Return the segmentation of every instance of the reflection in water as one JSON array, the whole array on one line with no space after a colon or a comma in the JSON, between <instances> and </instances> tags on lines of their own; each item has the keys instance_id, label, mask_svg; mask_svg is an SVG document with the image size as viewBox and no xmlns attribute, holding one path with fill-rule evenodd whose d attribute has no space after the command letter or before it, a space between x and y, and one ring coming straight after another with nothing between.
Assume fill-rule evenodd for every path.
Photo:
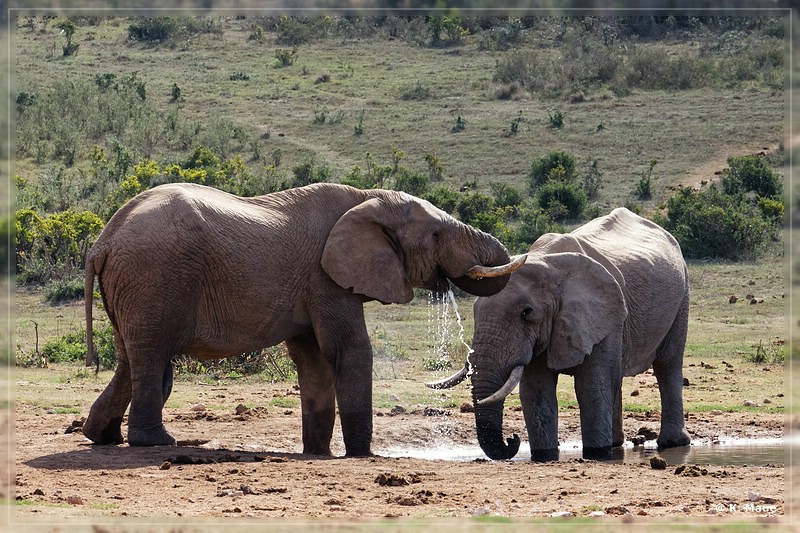
<instances>
[{"instance_id":1,"label":"reflection in water","mask_svg":"<svg viewBox=\"0 0 800 533\"><path fill-rule=\"evenodd\" d=\"M794 447L795 455L800 444L800 438L796 437L787 439L779 438L755 439L729 439L712 442L706 441L698 441L689 446L658 450L654 441L650 441L644 446L634 447L628 443L617 450L618 456L608 462L615 463L628 463L649 462L650 458L657 455L666 460L669 465L691 464L720 466L731 465L747 465L754 466L770 464L784 464L788 462L788 447ZM406 457L435 460L468 461L487 458L478 446L457 445L412 449L403 449L395 448L377 451L377 454L392 457ZM580 442L568 442L560 445L560 462L582 458ZM530 461L529 446L524 442L514 461Z\"/></svg>"}]
</instances>

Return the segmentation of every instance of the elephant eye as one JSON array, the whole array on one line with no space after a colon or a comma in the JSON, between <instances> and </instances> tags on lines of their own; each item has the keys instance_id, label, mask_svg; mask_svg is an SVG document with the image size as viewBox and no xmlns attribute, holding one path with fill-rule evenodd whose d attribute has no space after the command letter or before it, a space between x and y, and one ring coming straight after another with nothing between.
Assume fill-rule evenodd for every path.
<instances>
[{"instance_id":1,"label":"elephant eye","mask_svg":"<svg viewBox=\"0 0 800 533\"><path fill-rule=\"evenodd\" d=\"M522 310L521 317L524 319L528 319L533 310L532 306L527 306Z\"/></svg>"}]
</instances>

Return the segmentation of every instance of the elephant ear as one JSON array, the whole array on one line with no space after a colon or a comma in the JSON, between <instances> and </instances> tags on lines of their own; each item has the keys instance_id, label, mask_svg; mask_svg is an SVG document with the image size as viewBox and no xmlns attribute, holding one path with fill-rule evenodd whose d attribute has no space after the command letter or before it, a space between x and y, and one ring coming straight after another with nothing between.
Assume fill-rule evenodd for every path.
<instances>
[{"instance_id":1,"label":"elephant ear","mask_svg":"<svg viewBox=\"0 0 800 533\"><path fill-rule=\"evenodd\" d=\"M329 234L323 253L321 263L324 270L337 284L346 289L352 288L354 293L361 294L384 303L407 303L413 299L413 290L406 276L402 259L399 253L400 247L395 241L390 229L382 222L389 214L382 199L372 198L350 209L336 223Z\"/></svg>"},{"instance_id":2,"label":"elephant ear","mask_svg":"<svg viewBox=\"0 0 800 533\"><path fill-rule=\"evenodd\" d=\"M556 290L559 297L558 309L555 314L548 349L548 366L554 370L562 370L581 364L597 344L617 328L621 329L627 316L627 308L624 296L615 278L598 262L583 254L569 252L545 255L542 260L559 273Z\"/></svg>"}]
</instances>

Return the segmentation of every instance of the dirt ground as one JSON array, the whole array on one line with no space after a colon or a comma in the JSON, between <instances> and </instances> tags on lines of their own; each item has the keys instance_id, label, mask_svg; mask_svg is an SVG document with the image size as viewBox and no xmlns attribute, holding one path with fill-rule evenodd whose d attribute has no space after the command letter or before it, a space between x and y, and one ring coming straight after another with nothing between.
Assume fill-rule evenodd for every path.
<instances>
[{"instance_id":1,"label":"dirt ground","mask_svg":"<svg viewBox=\"0 0 800 533\"><path fill-rule=\"evenodd\" d=\"M226 407L211 409L200 403L185 409L165 409L165 422L180 444L176 447L137 448L93 445L80 433L80 415L41 411L18 401L13 424L15 436L15 498L11 521L19 526L30 523L60 527L66 518L80 523L143 519L184 523L239 517L242 523L297 519L395 523L421 519L435 522L449 516L470 524L544 517L549 521L586 521L613 524L677 521L710 524L743 521L790 524L787 479L792 473L782 465L694 465L672 454L665 468L654 469L647 457L658 455L655 451L621 464L585 461L570 453L557 463L537 464L524 460L494 462L482 458L474 434L474 415L461 409L408 405L403 409L374 409L373 458L302 456L300 409L275 407L270 399L298 395L291 385L238 384L222 387L181 384L203 388L206 398ZM787 427L783 415L715 412L690 414L686 425L695 442L708 444L718 438L782 438ZM627 437L636 434L642 427L658 431L658 413L629 414L623 423ZM567 410L559 417L561 442L580 441L578 410ZM505 432L523 435L521 451L527 451L522 412L506 407ZM478 450L473 460L444 460L447 448ZM333 444L334 455L344 453L338 421ZM417 458L392 457L406 450Z\"/></svg>"}]
</instances>

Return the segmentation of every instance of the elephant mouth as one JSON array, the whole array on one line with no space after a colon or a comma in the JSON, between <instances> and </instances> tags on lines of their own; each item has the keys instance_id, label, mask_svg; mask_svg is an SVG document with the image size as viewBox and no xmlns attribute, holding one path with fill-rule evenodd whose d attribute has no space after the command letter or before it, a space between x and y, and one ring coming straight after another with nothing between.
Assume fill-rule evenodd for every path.
<instances>
[{"instance_id":1,"label":"elephant mouth","mask_svg":"<svg viewBox=\"0 0 800 533\"><path fill-rule=\"evenodd\" d=\"M430 278L423 283L422 287L435 293L446 293L451 290L450 281L441 269L436 269Z\"/></svg>"}]
</instances>

